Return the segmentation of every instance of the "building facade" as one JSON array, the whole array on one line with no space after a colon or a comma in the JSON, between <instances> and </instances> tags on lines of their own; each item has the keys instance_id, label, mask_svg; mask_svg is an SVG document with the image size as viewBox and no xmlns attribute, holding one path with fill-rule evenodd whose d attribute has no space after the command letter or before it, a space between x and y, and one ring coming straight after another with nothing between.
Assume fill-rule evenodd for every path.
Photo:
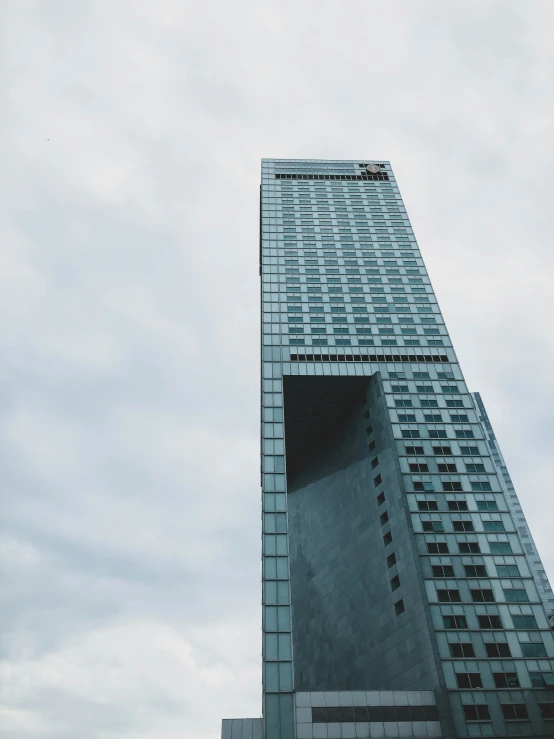
<instances>
[{"instance_id":1,"label":"building facade","mask_svg":"<svg viewBox=\"0 0 554 739\"><path fill-rule=\"evenodd\" d=\"M478 419L482 427L482 431L491 455L492 461L497 473L500 484L504 492L507 505L518 531L524 551L528 558L529 566L535 580L538 592L550 621L551 626L554 622L554 594L526 520L512 481L482 399L479 392L471 392Z\"/></svg>"},{"instance_id":2,"label":"building facade","mask_svg":"<svg viewBox=\"0 0 554 739\"><path fill-rule=\"evenodd\" d=\"M545 609L548 582L537 571L538 553L528 550L513 490L481 402L468 391L388 162L265 159L262 163L260 256L262 320L263 715L263 722L256 725L266 739L382 737L554 736L554 642ZM252 718L223 723L224 739L254 739Z\"/></svg>"}]
</instances>

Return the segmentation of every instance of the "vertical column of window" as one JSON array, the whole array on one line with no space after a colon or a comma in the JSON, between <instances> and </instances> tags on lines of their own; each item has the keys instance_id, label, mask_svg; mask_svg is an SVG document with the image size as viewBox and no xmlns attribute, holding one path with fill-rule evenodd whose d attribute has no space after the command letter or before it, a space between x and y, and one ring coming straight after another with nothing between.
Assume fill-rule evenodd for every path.
<instances>
[{"instance_id":1,"label":"vertical column of window","mask_svg":"<svg viewBox=\"0 0 554 739\"><path fill-rule=\"evenodd\" d=\"M262 562L263 593L262 597L264 722L265 739L294 739L291 613L288 543L288 535L282 380L281 363L262 361L262 372ZM283 322L263 322L263 331L271 330L274 339L269 343L282 342ZM279 290L282 284L281 280L288 278L280 274ZM281 299L286 293L278 292L277 297ZM279 263L283 264L284 259L278 259ZM279 351L276 347L272 352Z\"/></svg>"}]
</instances>

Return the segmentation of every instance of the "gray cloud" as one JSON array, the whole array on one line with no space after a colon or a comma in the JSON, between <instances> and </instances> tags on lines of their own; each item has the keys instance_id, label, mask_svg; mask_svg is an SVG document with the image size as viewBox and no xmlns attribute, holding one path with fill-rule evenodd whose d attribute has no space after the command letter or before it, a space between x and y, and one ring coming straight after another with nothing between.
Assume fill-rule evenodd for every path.
<instances>
[{"instance_id":1,"label":"gray cloud","mask_svg":"<svg viewBox=\"0 0 554 739\"><path fill-rule=\"evenodd\" d=\"M483 395L546 566L554 572L550 503L554 347L547 319L554 314L553 259L550 238L553 102L552 3L546 2L349 2L183 3L176 0L54 1L13 0L4 6L3 71L7 102L0 145L3 163L0 247L1 424L3 523L4 702L0 718L6 739L169 739L217 737L223 716L260 715L260 688L257 199L261 156L335 158L380 157L392 162L469 384Z\"/></svg>"}]
</instances>

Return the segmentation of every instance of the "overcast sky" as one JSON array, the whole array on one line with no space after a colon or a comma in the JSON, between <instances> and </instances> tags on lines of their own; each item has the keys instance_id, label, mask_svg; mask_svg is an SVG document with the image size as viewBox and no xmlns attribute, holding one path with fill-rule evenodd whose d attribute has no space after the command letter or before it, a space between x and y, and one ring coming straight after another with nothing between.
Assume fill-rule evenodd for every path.
<instances>
[{"instance_id":1,"label":"overcast sky","mask_svg":"<svg viewBox=\"0 0 554 739\"><path fill-rule=\"evenodd\" d=\"M554 87L553 0L340 0L218 0L3 0L1 156L0 295L0 410L4 655L2 739L218 739L221 717L260 716L260 511L258 481L258 198L260 157L390 159L468 383L482 394L547 570L554 576L553 510L554 292L552 235Z\"/></svg>"}]
</instances>

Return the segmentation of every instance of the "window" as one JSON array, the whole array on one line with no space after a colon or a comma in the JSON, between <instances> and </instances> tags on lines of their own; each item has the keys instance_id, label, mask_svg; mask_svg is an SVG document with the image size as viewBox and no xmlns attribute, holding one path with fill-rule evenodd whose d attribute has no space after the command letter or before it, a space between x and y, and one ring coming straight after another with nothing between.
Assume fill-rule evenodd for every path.
<instances>
[{"instance_id":1,"label":"window","mask_svg":"<svg viewBox=\"0 0 554 739\"><path fill-rule=\"evenodd\" d=\"M470 473L484 473L485 469L484 464L470 463L466 463L465 468L466 466L466 471Z\"/></svg>"},{"instance_id":2,"label":"window","mask_svg":"<svg viewBox=\"0 0 554 739\"><path fill-rule=\"evenodd\" d=\"M422 408L438 408L438 401L435 399L424 398L420 398L420 404Z\"/></svg>"},{"instance_id":3,"label":"window","mask_svg":"<svg viewBox=\"0 0 554 739\"><path fill-rule=\"evenodd\" d=\"M454 500L456 501L448 501L448 509L451 511L468 511L468 505L466 501Z\"/></svg>"},{"instance_id":4,"label":"window","mask_svg":"<svg viewBox=\"0 0 554 739\"><path fill-rule=\"evenodd\" d=\"M504 589L503 592L504 592L505 600L508 602L528 602L529 600L527 593L525 589Z\"/></svg>"},{"instance_id":5,"label":"window","mask_svg":"<svg viewBox=\"0 0 554 739\"><path fill-rule=\"evenodd\" d=\"M473 523L469 520L463 520L459 521L453 521L453 530L456 532L461 532L474 531Z\"/></svg>"},{"instance_id":6,"label":"window","mask_svg":"<svg viewBox=\"0 0 554 739\"><path fill-rule=\"evenodd\" d=\"M378 466L379 462L377 457L376 457L372 459L371 464L372 469L376 468Z\"/></svg>"},{"instance_id":7,"label":"window","mask_svg":"<svg viewBox=\"0 0 554 739\"><path fill-rule=\"evenodd\" d=\"M428 466L427 464L423 463L411 463L409 464L410 472L427 472L429 471Z\"/></svg>"},{"instance_id":8,"label":"window","mask_svg":"<svg viewBox=\"0 0 554 739\"><path fill-rule=\"evenodd\" d=\"M499 615L478 615L478 621L480 629L486 630L495 629L502 629L502 623Z\"/></svg>"},{"instance_id":9,"label":"window","mask_svg":"<svg viewBox=\"0 0 554 739\"><path fill-rule=\"evenodd\" d=\"M388 546L392 541L393 540L392 535L393 534L389 531L383 536L383 540L384 546Z\"/></svg>"},{"instance_id":10,"label":"window","mask_svg":"<svg viewBox=\"0 0 554 739\"><path fill-rule=\"evenodd\" d=\"M470 658L475 656L474 648L471 642L462 643L458 642L449 644L450 653L453 658Z\"/></svg>"},{"instance_id":11,"label":"window","mask_svg":"<svg viewBox=\"0 0 554 739\"><path fill-rule=\"evenodd\" d=\"M504 525L502 521L493 521L483 521L483 528L485 532L494 532L505 531Z\"/></svg>"},{"instance_id":12,"label":"window","mask_svg":"<svg viewBox=\"0 0 554 739\"><path fill-rule=\"evenodd\" d=\"M398 575L396 575L391 579L390 583L392 591L394 591L400 587L400 579Z\"/></svg>"},{"instance_id":13,"label":"window","mask_svg":"<svg viewBox=\"0 0 554 739\"><path fill-rule=\"evenodd\" d=\"M487 705L476 704L478 705L463 705L464 716L467 721L486 721L490 720L490 715L489 710Z\"/></svg>"},{"instance_id":14,"label":"window","mask_svg":"<svg viewBox=\"0 0 554 739\"><path fill-rule=\"evenodd\" d=\"M536 629L538 628L536 620L533 615L521 615L511 614L511 616L514 628L519 629Z\"/></svg>"},{"instance_id":15,"label":"window","mask_svg":"<svg viewBox=\"0 0 554 739\"><path fill-rule=\"evenodd\" d=\"M432 542L427 542L427 549L429 554L446 554L449 552L447 543L441 542L436 543Z\"/></svg>"},{"instance_id":16,"label":"window","mask_svg":"<svg viewBox=\"0 0 554 739\"><path fill-rule=\"evenodd\" d=\"M519 577L520 575L519 569L517 565L498 565L496 566L498 577Z\"/></svg>"},{"instance_id":17,"label":"window","mask_svg":"<svg viewBox=\"0 0 554 739\"><path fill-rule=\"evenodd\" d=\"M455 413L450 413L450 418L451 422L456 423L465 423L469 422L469 417L464 413L465 414L460 413L454 414ZM461 400L460 402L460 406L462 404ZM457 401L453 402L457 403ZM448 407L448 402L447 405Z\"/></svg>"},{"instance_id":18,"label":"window","mask_svg":"<svg viewBox=\"0 0 554 739\"><path fill-rule=\"evenodd\" d=\"M498 511L498 506L496 501L477 501L477 509L480 511Z\"/></svg>"},{"instance_id":19,"label":"window","mask_svg":"<svg viewBox=\"0 0 554 739\"><path fill-rule=\"evenodd\" d=\"M470 589L471 597L473 602L495 602L493 591L490 589Z\"/></svg>"},{"instance_id":20,"label":"window","mask_svg":"<svg viewBox=\"0 0 554 739\"><path fill-rule=\"evenodd\" d=\"M479 455L479 448L476 446L460 446L460 451L462 455Z\"/></svg>"},{"instance_id":21,"label":"window","mask_svg":"<svg viewBox=\"0 0 554 739\"><path fill-rule=\"evenodd\" d=\"M423 455L424 453L424 447L420 446L407 446L405 447L406 451L406 454L411 456L418 455Z\"/></svg>"},{"instance_id":22,"label":"window","mask_svg":"<svg viewBox=\"0 0 554 739\"><path fill-rule=\"evenodd\" d=\"M434 391L433 386L431 385L416 385L416 391L420 393L433 393Z\"/></svg>"},{"instance_id":23,"label":"window","mask_svg":"<svg viewBox=\"0 0 554 739\"><path fill-rule=\"evenodd\" d=\"M382 483L382 477L379 473L374 479L374 486L377 487Z\"/></svg>"},{"instance_id":24,"label":"window","mask_svg":"<svg viewBox=\"0 0 554 739\"><path fill-rule=\"evenodd\" d=\"M439 602L445 603L448 602L461 602L459 590L455 589L437 589L437 595Z\"/></svg>"},{"instance_id":25,"label":"window","mask_svg":"<svg viewBox=\"0 0 554 739\"><path fill-rule=\"evenodd\" d=\"M529 643L521 643L522 656L526 658L538 658L547 657L546 646L542 643L538 643L533 642Z\"/></svg>"},{"instance_id":26,"label":"window","mask_svg":"<svg viewBox=\"0 0 554 739\"><path fill-rule=\"evenodd\" d=\"M475 554L480 553L480 548L478 542L458 542L458 546L460 553L465 554Z\"/></svg>"},{"instance_id":27,"label":"window","mask_svg":"<svg viewBox=\"0 0 554 739\"><path fill-rule=\"evenodd\" d=\"M497 688L519 688L519 680L516 672L493 672L494 683Z\"/></svg>"},{"instance_id":28,"label":"window","mask_svg":"<svg viewBox=\"0 0 554 739\"><path fill-rule=\"evenodd\" d=\"M465 565L465 569L466 577L470 578L487 577L487 573L485 565Z\"/></svg>"},{"instance_id":29,"label":"window","mask_svg":"<svg viewBox=\"0 0 554 739\"><path fill-rule=\"evenodd\" d=\"M554 679L554 675L551 673L529 672L529 676L531 681L532 688L545 688L548 684L548 680L550 683Z\"/></svg>"},{"instance_id":30,"label":"window","mask_svg":"<svg viewBox=\"0 0 554 739\"><path fill-rule=\"evenodd\" d=\"M420 434L419 430L403 429L402 430L402 437L405 438L420 438Z\"/></svg>"},{"instance_id":31,"label":"window","mask_svg":"<svg viewBox=\"0 0 554 739\"><path fill-rule=\"evenodd\" d=\"M491 484L487 481L470 481L472 491L477 491L484 492L492 490Z\"/></svg>"},{"instance_id":32,"label":"window","mask_svg":"<svg viewBox=\"0 0 554 739\"><path fill-rule=\"evenodd\" d=\"M454 568L450 565L436 565L432 567L433 578L445 578L454 577Z\"/></svg>"},{"instance_id":33,"label":"window","mask_svg":"<svg viewBox=\"0 0 554 739\"><path fill-rule=\"evenodd\" d=\"M448 456L452 455L452 451L450 446L433 446L433 453L436 455L444 456Z\"/></svg>"},{"instance_id":34,"label":"window","mask_svg":"<svg viewBox=\"0 0 554 739\"><path fill-rule=\"evenodd\" d=\"M418 501L418 509L421 511L438 511L438 503L435 501Z\"/></svg>"},{"instance_id":35,"label":"window","mask_svg":"<svg viewBox=\"0 0 554 739\"><path fill-rule=\"evenodd\" d=\"M480 673L456 673L456 676L458 687L462 689L481 688L482 684Z\"/></svg>"},{"instance_id":36,"label":"window","mask_svg":"<svg viewBox=\"0 0 554 739\"><path fill-rule=\"evenodd\" d=\"M510 648L508 644L503 642L499 643L494 642L492 643L485 643L486 652L489 658L507 658L511 657L511 653Z\"/></svg>"},{"instance_id":37,"label":"window","mask_svg":"<svg viewBox=\"0 0 554 739\"><path fill-rule=\"evenodd\" d=\"M554 719L554 702L547 703L539 703L541 714L543 719Z\"/></svg>"},{"instance_id":38,"label":"window","mask_svg":"<svg viewBox=\"0 0 554 739\"><path fill-rule=\"evenodd\" d=\"M443 532L444 528L441 521L422 521L422 528L424 532Z\"/></svg>"},{"instance_id":39,"label":"window","mask_svg":"<svg viewBox=\"0 0 554 739\"><path fill-rule=\"evenodd\" d=\"M457 468L455 464L453 463L439 463L438 465L438 469L440 473L455 473L457 472Z\"/></svg>"},{"instance_id":40,"label":"window","mask_svg":"<svg viewBox=\"0 0 554 739\"><path fill-rule=\"evenodd\" d=\"M455 430L455 432L456 438L460 439L467 438L474 438L474 434L472 430L464 429L460 430Z\"/></svg>"},{"instance_id":41,"label":"window","mask_svg":"<svg viewBox=\"0 0 554 739\"><path fill-rule=\"evenodd\" d=\"M405 610L405 606L404 605L403 600L400 600L394 604L395 611L395 615L398 616L402 614Z\"/></svg>"},{"instance_id":42,"label":"window","mask_svg":"<svg viewBox=\"0 0 554 739\"><path fill-rule=\"evenodd\" d=\"M381 513L380 520L381 526L382 526L387 523L389 519L388 513L386 510L382 515Z\"/></svg>"},{"instance_id":43,"label":"window","mask_svg":"<svg viewBox=\"0 0 554 739\"><path fill-rule=\"evenodd\" d=\"M441 429L437 430L429 430L429 438L434 439L446 439L447 437L446 431L444 429Z\"/></svg>"},{"instance_id":44,"label":"window","mask_svg":"<svg viewBox=\"0 0 554 739\"><path fill-rule=\"evenodd\" d=\"M445 629L467 629L467 624L466 617L462 615L443 615L443 623Z\"/></svg>"},{"instance_id":45,"label":"window","mask_svg":"<svg viewBox=\"0 0 554 739\"><path fill-rule=\"evenodd\" d=\"M489 545L491 554L511 554L512 552L511 544L508 542L489 542Z\"/></svg>"},{"instance_id":46,"label":"window","mask_svg":"<svg viewBox=\"0 0 554 739\"><path fill-rule=\"evenodd\" d=\"M396 563L396 557L394 552L387 557L387 565L389 569L395 565Z\"/></svg>"},{"instance_id":47,"label":"window","mask_svg":"<svg viewBox=\"0 0 554 739\"><path fill-rule=\"evenodd\" d=\"M443 491L448 492L458 492L462 491L462 487L461 482L457 481L442 481Z\"/></svg>"},{"instance_id":48,"label":"window","mask_svg":"<svg viewBox=\"0 0 554 739\"><path fill-rule=\"evenodd\" d=\"M382 492L377 496L377 501L379 506L383 504L385 501L385 494L386 493Z\"/></svg>"},{"instance_id":49,"label":"window","mask_svg":"<svg viewBox=\"0 0 554 739\"><path fill-rule=\"evenodd\" d=\"M528 719L528 714L527 709L525 704L502 704L501 707L503 714L505 720L524 720Z\"/></svg>"},{"instance_id":50,"label":"window","mask_svg":"<svg viewBox=\"0 0 554 739\"><path fill-rule=\"evenodd\" d=\"M412 482L413 488L416 491L434 491L433 483L429 480L425 481L418 481L416 480Z\"/></svg>"}]
</instances>

